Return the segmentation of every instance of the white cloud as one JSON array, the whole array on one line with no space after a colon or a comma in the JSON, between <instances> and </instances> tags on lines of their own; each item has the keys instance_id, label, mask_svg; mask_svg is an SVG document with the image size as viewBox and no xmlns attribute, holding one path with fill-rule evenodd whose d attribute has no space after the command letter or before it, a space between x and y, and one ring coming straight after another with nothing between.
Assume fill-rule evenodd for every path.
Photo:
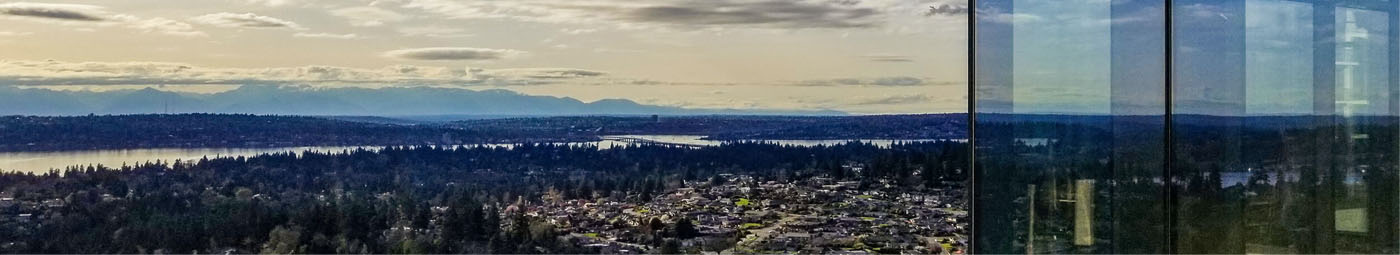
<instances>
[{"instance_id":1,"label":"white cloud","mask_svg":"<svg viewBox=\"0 0 1400 255\"><path fill-rule=\"evenodd\" d=\"M398 32L406 36L415 36L441 38L452 38L469 37L474 36L474 34L468 33L461 29L457 28L445 27L427 26L425 27L405 27L397 29Z\"/></svg>"},{"instance_id":2,"label":"white cloud","mask_svg":"<svg viewBox=\"0 0 1400 255\"><path fill-rule=\"evenodd\" d=\"M142 19L130 16L121 16L122 19L130 19L126 22L129 27L147 32L152 32L170 35L197 37L208 36L204 32L196 30L191 24L164 18L158 18Z\"/></svg>"},{"instance_id":3,"label":"white cloud","mask_svg":"<svg viewBox=\"0 0 1400 255\"><path fill-rule=\"evenodd\" d=\"M623 49L611 48L600 47L592 49L595 53L615 53L632 54L645 53L648 51L633 49Z\"/></svg>"},{"instance_id":4,"label":"white cloud","mask_svg":"<svg viewBox=\"0 0 1400 255\"><path fill-rule=\"evenodd\" d=\"M879 55L867 55L862 57L869 61L876 62L896 63L909 62L914 62L914 58L909 56L885 54Z\"/></svg>"},{"instance_id":5,"label":"white cloud","mask_svg":"<svg viewBox=\"0 0 1400 255\"><path fill-rule=\"evenodd\" d=\"M193 21L214 26L233 28L279 29L284 29L305 30L299 24L289 21L277 18L250 13L236 13L222 12L203 15L192 18Z\"/></svg>"},{"instance_id":6,"label":"white cloud","mask_svg":"<svg viewBox=\"0 0 1400 255\"><path fill-rule=\"evenodd\" d=\"M603 72L579 69L561 68L497 69L492 70L402 65L371 69L325 66L284 67L274 68L228 68L204 67L178 63L152 62L73 62L51 61L12 61L0 60L0 85L159 85L163 84L178 85L222 84L232 85L253 84L297 84L320 85L355 84L378 85L434 85L457 86L486 85L528 85L549 84L562 80L606 76Z\"/></svg>"},{"instance_id":7,"label":"white cloud","mask_svg":"<svg viewBox=\"0 0 1400 255\"><path fill-rule=\"evenodd\" d=\"M565 29L560 31L563 32L567 34L577 35L582 34L587 34L594 33L598 31L598 29L587 28L584 28L580 29Z\"/></svg>"},{"instance_id":8,"label":"white cloud","mask_svg":"<svg viewBox=\"0 0 1400 255\"><path fill-rule=\"evenodd\" d=\"M860 98L852 102L847 103L850 105L862 106L877 105L891 105L914 104L926 104L932 102L936 99L927 95L898 95L879 97L872 97Z\"/></svg>"},{"instance_id":9,"label":"white cloud","mask_svg":"<svg viewBox=\"0 0 1400 255\"><path fill-rule=\"evenodd\" d=\"M606 72L580 69L558 68L516 68L514 69L504 69L491 72L491 75L507 77L518 77L536 79L566 79L596 77L605 76Z\"/></svg>"},{"instance_id":10,"label":"white cloud","mask_svg":"<svg viewBox=\"0 0 1400 255\"><path fill-rule=\"evenodd\" d=\"M356 34L351 33L349 34L344 34L322 33L297 33L293 35L296 37L313 38L338 39L356 39L361 38Z\"/></svg>"},{"instance_id":11,"label":"white cloud","mask_svg":"<svg viewBox=\"0 0 1400 255\"><path fill-rule=\"evenodd\" d=\"M399 13L381 8L365 6L366 7L356 7L344 8L331 11L333 15L348 19L353 26L372 27L377 26L381 26L387 23L400 22L408 19L408 17Z\"/></svg>"},{"instance_id":12,"label":"white cloud","mask_svg":"<svg viewBox=\"0 0 1400 255\"><path fill-rule=\"evenodd\" d=\"M288 5L294 2L291 0L241 0L244 2L251 4L262 5L272 7L279 7Z\"/></svg>"},{"instance_id":13,"label":"white cloud","mask_svg":"<svg viewBox=\"0 0 1400 255\"><path fill-rule=\"evenodd\" d=\"M894 76L889 77L859 78L846 78L823 80L813 80L798 82L792 85L809 86L882 86L895 87L918 86L938 86L965 85L965 82L940 81L930 81L934 78L924 77Z\"/></svg>"},{"instance_id":14,"label":"white cloud","mask_svg":"<svg viewBox=\"0 0 1400 255\"><path fill-rule=\"evenodd\" d=\"M494 49L462 47L433 47L431 48L425 48L403 49L385 52L383 55L387 57L409 60L494 60L508 58L520 55L527 52L507 49Z\"/></svg>"},{"instance_id":15,"label":"white cloud","mask_svg":"<svg viewBox=\"0 0 1400 255\"><path fill-rule=\"evenodd\" d=\"M0 31L0 37L9 37L26 36L34 34L31 32L24 32L4 31Z\"/></svg>"}]
</instances>

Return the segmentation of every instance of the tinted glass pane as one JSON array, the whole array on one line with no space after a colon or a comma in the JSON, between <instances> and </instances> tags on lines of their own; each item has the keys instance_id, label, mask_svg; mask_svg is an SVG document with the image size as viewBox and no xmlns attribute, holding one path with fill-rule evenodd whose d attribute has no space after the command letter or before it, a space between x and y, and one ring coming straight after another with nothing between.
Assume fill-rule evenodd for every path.
<instances>
[{"instance_id":1,"label":"tinted glass pane","mask_svg":"<svg viewBox=\"0 0 1400 255\"><path fill-rule=\"evenodd\" d=\"M1395 59L1392 46L1393 38L1391 12L1355 6L1335 8L1334 15L1336 67L1335 85L1336 121L1335 169L1326 186L1332 193L1330 208L1334 244L1332 251L1342 253L1366 253L1395 252L1395 193L1396 189L1395 154L1395 126L1392 118L1394 105L1391 61Z\"/></svg>"},{"instance_id":2,"label":"tinted glass pane","mask_svg":"<svg viewBox=\"0 0 1400 255\"><path fill-rule=\"evenodd\" d=\"M1077 1L1009 0L1005 1L978 1L977 65L977 153L978 164L976 250L986 253L1079 253L1162 252L1162 206L1153 202L1162 198L1163 115L1165 111L1163 5L1152 1Z\"/></svg>"},{"instance_id":3,"label":"tinted glass pane","mask_svg":"<svg viewBox=\"0 0 1400 255\"><path fill-rule=\"evenodd\" d=\"M1397 123L1397 6L1393 1L1173 0L1168 11L1163 1L1073 1L991 0L977 2L976 71L976 250L991 253L1396 253L1398 220L1400 127ZM1169 30L1162 13L1172 14Z\"/></svg>"},{"instance_id":4,"label":"tinted glass pane","mask_svg":"<svg viewBox=\"0 0 1400 255\"><path fill-rule=\"evenodd\" d=\"M1248 0L1240 1L1174 1L1174 78L1173 167L1170 172L1176 179L1174 230L1176 252L1188 253L1361 253L1394 252L1395 179L1394 72L1393 4L1382 1L1328 1Z\"/></svg>"}]
</instances>

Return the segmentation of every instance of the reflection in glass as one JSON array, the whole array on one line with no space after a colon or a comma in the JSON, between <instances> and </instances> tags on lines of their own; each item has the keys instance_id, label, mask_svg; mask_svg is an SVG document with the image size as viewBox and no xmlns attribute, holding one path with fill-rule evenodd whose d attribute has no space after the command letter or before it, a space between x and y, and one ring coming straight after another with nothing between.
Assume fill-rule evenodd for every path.
<instances>
[{"instance_id":1,"label":"reflection in glass","mask_svg":"<svg viewBox=\"0 0 1400 255\"><path fill-rule=\"evenodd\" d=\"M982 253L1141 253L1164 252L1161 230L1165 224L1161 207L1163 150L1165 53L1163 7L1161 2L1139 1L1110 5L1105 1L1006 0L1002 1L977 1L978 12L976 41L977 143L978 163L976 250Z\"/></svg>"},{"instance_id":2,"label":"reflection in glass","mask_svg":"<svg viewBox=\"0 0 1400 255\"><path fill-rule=\"evenodd\" d=\"M1175 116L1172 144L1175 152L1171 174L1177 179L1175 251L1185 253L1370 253L1395 251L1394 206L1367 202L1373 199L1394 199L1397 186L1390 179L1395 179L1396 129L1390 96L1395 85L1393 80L1390 23L1391 3L1341 1L1337 3L1276 0L1251 0L1243 1L1175 1L1174 57L1177 82L1173 83ZM1370 198L1365 195L1388 189L1384 196ZM1363 182L1361 176L1372 174L1374 181Z\"/></svg>"},{"instance_id":3,"label":"reflection in glass","mask_svg":"<svg viewBox=\"0 0 1400 255\"><path fill-rule=\"evenodd\" d=\"M976 251L989 253L1398 253L1400 201L1400 138L1397 65L1397 3L1393 1L1210 0L1149 1L1071 0L976 0L976 163Z\"/></svg>"}]
</instances>

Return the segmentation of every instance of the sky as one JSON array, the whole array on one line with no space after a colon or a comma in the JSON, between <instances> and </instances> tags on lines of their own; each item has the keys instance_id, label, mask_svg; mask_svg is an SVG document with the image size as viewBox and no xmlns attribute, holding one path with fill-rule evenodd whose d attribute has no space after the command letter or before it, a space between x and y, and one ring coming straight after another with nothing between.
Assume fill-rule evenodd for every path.
<instances>
[{"instance_id":1,"label":"sky","mask_svg":"<svg viewBox=\"0 0 1400 255\"><path fill-rule=\"evenodd\" d=\"M424 86L511 90L527 94L572 97L580 100L627 99L646 104L700 108L771 109L828 109L860 114L959 112L966 111L967 32L965 0L353 0L124 0L25 2L0 0L0 86L80 88L94 90L156 86L179 91L216 92L247 84L276 84L330 87Z\"/></svg>"}]
</instances>

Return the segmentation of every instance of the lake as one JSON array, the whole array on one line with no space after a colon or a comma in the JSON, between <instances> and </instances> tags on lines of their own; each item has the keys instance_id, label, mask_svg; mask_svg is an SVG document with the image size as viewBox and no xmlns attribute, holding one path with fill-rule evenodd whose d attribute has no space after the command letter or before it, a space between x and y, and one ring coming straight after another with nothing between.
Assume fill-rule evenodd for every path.
<instances>
[{"instance_id":1,"label":"lake","mask_svg":"<svg viewBox=\"0 0 1400 255\"><path fill-rule=\"evenodd\" d=\"M118 167L124 164L131 165L146 162L154 162L158 160L166 162L196 160L206 157L249 157L263 154L292 152L299 153L308 151L321 152L339 152L358 149L376 150L384 146L314 146L308 147L256 148L173 148L72 151L32 152L10 152L0 153L0 170L40 173L77 165L101 165ZM622 136L605 136L602 141L570 144L596 146L601 149L640 143L656 143L698 146L718 146L725 142L719 141L703 140L704 136L668 135L624 135ZM940 140L849 139L851 140L753 140L785 145L810 146L843 144L850 141L858 141L885 147L901 142L936 141ZM509 148L515 144L479 144L466 146L502 147Z\"/></svg>"}]
</instances>

